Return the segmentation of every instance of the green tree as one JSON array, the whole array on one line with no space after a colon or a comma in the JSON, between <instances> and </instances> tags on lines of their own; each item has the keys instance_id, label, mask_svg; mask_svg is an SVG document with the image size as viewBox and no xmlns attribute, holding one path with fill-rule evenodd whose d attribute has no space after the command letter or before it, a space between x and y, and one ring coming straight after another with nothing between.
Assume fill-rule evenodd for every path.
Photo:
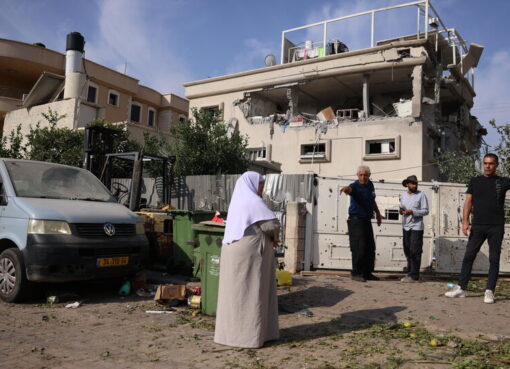
<instances>
[{"instance_id":1,"label":"green tree","mask_svg":"<svg viewBox=\"0 0 510 369\"><path fill-rule=\"evenodd\" d=\"M172 146L172 151L176 157L175 170L176 175L199 175L222 174L234 174L241 173L247 170L249 163L247 156L247 137L236 131L229 135L227 125L220 120L220 111L201 111L192 109L192 119L181 121L172 128L172 133L177 137Z\"/></svg>"},{"instance_id":2,"label":"green tree","mask_svg":"<svg viewBox=\"0 0 510 369\"><path fill-rule=\"evenodd\" d=\"M500 142L494 147L494 153L498 155L500 163L498 170L499 174L503 176L510 176L510 125L507 124L500 126L497 125L495 120L493 119L488 122L496 130L499 135Z\"/></svg>"},{"instance_id":3,"label":"green tree","mask_svg":"<svg viewBox=\"0 0 510 369\"><path fill-rule=\"evenodd\" d=\"M441 180L448 182L463 183L467 184L471 178L480 174L480 172L477 166L477 162L479 159L479 153L472 154L456 151L443 153L437 163L438 164Z\"/></svg>"},{"instance_id":4,"label":"green tree","mask_svg":"<svg viewBox=\"0 0 510 369\"><path fill-rule=\"evenodd\" d=\"M0 132L0 157L8 158L21 159L25 158L25 147L23 144L23 135L21 132L21 125L18 125L14 131L13 129L7 137L3 135L3 132Z\"/></svg>"},{"instance_id":5,"label":"green tree","mask_svg":"<svg viewBox=\"0 0 510 369\"><path fill-rule=\"evenodd\" d=\"M83 159L83 135L81 131L77 131L66 127L61 128L57 128L57 124L61 119L65 118L65 115L61 115L49 108L47 113L41 113L49 125L41 128L40 121L36 124L35 128L31 126L26 138L25 152L26 152L25 158L31 160L45 161L76 166L81 166Z\"/></svg>"}]
</instances>

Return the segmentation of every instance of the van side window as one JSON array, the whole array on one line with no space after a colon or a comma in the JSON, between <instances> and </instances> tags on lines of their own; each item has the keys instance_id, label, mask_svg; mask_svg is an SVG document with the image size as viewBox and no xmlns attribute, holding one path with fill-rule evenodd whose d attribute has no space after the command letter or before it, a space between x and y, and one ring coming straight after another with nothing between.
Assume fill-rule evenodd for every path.
<instances>
[{"instance_id":1,"label":"van side window","mask_svg":"<svg viewBox=\"0 0 510 369\"><path fill-rule=\"evenodd\" d=\"M7 197L6 197L4 188L3 183L0 178L0 206L7 205Z\"/></svg>"}]
</instances>

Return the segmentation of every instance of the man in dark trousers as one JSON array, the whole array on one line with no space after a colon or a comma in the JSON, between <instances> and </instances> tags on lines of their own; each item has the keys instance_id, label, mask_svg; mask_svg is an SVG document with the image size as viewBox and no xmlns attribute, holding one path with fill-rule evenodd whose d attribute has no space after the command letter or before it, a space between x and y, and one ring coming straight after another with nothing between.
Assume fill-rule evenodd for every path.
<instances>
[{"instance_id":1,"label":"man in dark trousers","mask_svg":"<svg viewBox=\"0 0 510 369\"><path fill-rule=\"evenodd\" d=\"M381 223L381 215L375 200L375 190L373 184L370 180L370 170L368 166L359 166L357 174L358 180L345 187L340 189L340 194L345 193L351 196L350 201L348 225L350 247L352 254L352 267L351 278L357 281L364 282L367 280L380 280L373 274L375 263L375 243L371 221L375 211L377 224L379 227Z\"/></svg>"},{"instance_id":2,"label":"man in dark trousers","mask_svg":"<svg viewBox=\"0 0 510 369\"><path fill-rule=\"evenodd\" d=\"M424 229L423 216L428 215L429 211L428 201L426 195L422 192L418 190L418 179L414 174L405 179L402 183L407 189L400 197L400 214L402 215L403 235L403 247L407 262L407 273L409 274L401 279L402 282L415 282L419 281L422 251L423 251L423 239Z\"/></svg>"},{"instance_id":3,"label":"man in dark trousers","mask_svg":"<svg viewBox=\"0 0 510 369\"><path fill-rule=\"evenodd\" d=\"M472 178L467 189L463 212L463 222L462 229L464 234L469 236L463 261L459 283L451 290L444 294L448 297L465 297L468 283L470 279L472 267L477 254L485 240L489 242L489 260L490 264L486 290L484 298L484 303L494 303L494 292L499 272L501 248L504 232L505 219L504 214L504 204L506 192L510 187L510 178L503 178L496 175L496 171L499 163L498 158L495 154L489 153L483 157L483 175ZM473 218L471 226L469 221L471 212L473 212Z\"/></svg>"}]
</instances>

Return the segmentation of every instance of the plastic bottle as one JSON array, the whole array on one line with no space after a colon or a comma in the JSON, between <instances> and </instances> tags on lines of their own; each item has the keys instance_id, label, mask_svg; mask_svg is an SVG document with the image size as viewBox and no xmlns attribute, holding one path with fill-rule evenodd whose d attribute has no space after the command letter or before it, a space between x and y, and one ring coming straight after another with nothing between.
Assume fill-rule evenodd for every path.
<instances>
[{"instance_id":1,"label":"plastic bottle","mask_svg":"<svg viewBox=\"0 0 510 369\"><path fill-rule=\"evenodd\" d=\"M126 296L130 294L131 289L131 285L130 281L126 281L120 288L118 292L118 294L122 296Z\"/></svg>"},{"instance_id":2,"label":"plastic bottle","mask_svg":"<svg viewBox=\"0 0 510 369\"><path fill-rule=\"evenodd\" d=\"M456 285L457 284L451 283L447 283L446 288L447 286L448 291L449 290L453 289Z\"/></svg>"}]
</instances>

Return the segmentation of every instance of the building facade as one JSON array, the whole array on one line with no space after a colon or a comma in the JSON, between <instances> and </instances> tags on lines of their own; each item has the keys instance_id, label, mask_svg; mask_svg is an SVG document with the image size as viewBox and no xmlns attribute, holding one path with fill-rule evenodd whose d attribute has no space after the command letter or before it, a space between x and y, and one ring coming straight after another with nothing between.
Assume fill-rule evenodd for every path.
<instances>
[{"instance_id":1,"label":"building facade","mask_svg":"<svg viewBox=\"0 0 510 369\"><path fill-rule=\"evenodd\" d=\"M270 58L265 68L191 82L185 84L185 95L190 101L190 108L209 109L221 109L225 122L248 136L250 155L254 160L276 164L287 174L314 172L324 176L354 177L358 165L370 165L375 179L399 179L415 173L420 180L440 179L436 162L446 150L473 152L480 147L482 136L487 133L475 117L470 114L475 94L469 72L478 64L483 47L475 44L468 45L456 31L445 26L428 0L410 4L373 10L296 28L282 33L281 63L276 65ZM417 34L377 41L374 33L374 19L377 14L394 10L405 6L419 7ZM365 15L372 16L370 47L350 51L343 42L329 36L327 30L333 23ZM295 43L290 40L291 32L317 26L324 27L323 40Z\"/></svg>"},{"instance_id":2,"label":"building facade","mask_svg":"<svg viewBox=\"0 0 510 369\"><path fill-rule=\"evenodd\" d=\"M45 48L43 44L29 44L12 40L0 39L0 126L6 135L21 124L23 134L28 132L30 124L34 125L38 122L44 124L41 114L47 112L50 107L60 115L66 114L65 118L59 121L59 126L77 129L85 126L95 119L102 118L109 122L125 124L133 139L143 140L143 133L159 134L170 139L170 128L172 124L188 116L189 105L187 100L174 94L164 94L142 85L134 78L88 60L83 57L83 43L77 47L70 35L80 40L81 35L72 32L69 36L65 54Z\"/></svg>"}]
</instances>

